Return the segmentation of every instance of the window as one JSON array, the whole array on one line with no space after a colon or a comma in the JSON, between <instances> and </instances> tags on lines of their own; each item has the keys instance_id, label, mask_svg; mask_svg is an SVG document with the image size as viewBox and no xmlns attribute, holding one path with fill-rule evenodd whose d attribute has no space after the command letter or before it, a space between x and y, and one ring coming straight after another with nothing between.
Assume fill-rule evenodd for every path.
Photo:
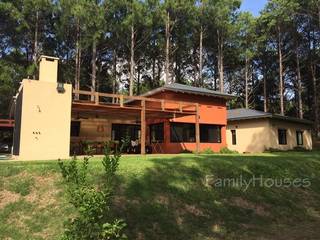
<instances>
[{"instance_id":1,"label":"window","mask_svg":"<svg viewBox=\"0 0 320 240\"><path fill-rule=\"evenodd\" d=\"M80 134L80 126L81 122L79 121L71 121L71 137L78 137Z\"/></svg>"},{"instance_id":2,"label":"window","mask_svg":"<svg viewBox=\"0 0 320 240\"><path fill-rule=\"evenodd\" d=\"M130 142L131 140L135 141L139 139L140 139L140 125L128 124L112 124L112 140L119 141L129 138Z\"/></svg>"},{"instance_id":3,"label":"window","mask_svg":"<svg viewBox=\"0 0 320 240\"><path fill-rule=\"evenodd\" d=\"M236 130L231 130L232 140L232 145L236 145L237 144L236 135Z\"/></svg>"},{"instance_id":4,"label":"window","mask_svg":"<svg viewBox=\"0 0 320 240\"><path fill-rule=\"evenodd\" d=\"M221 143L221 126L215 125L204 124L200 124L200 142L205 143Z\"/></svg>"},{"instance_id":5,"label":"window","mask_svg":"<svg viewBox=\"0 0 320 240\"><path fill-rule=\"evenodd\" d=\"M296 131L296 135L297 145L299 146L303 145L303 131L299 130L300 131Z\"/></svg>"},{"instance_id":6,"label":"window","mask_svg":"<svg viewBox=\"0 0 320 240\"><path fill-rule=\"evenodd\" d=\"M287 143L287 130L285 129L278 129L278 141L280 145L286 145Z\"/></svg>"},{"instance_id":7,"label":"window","mask_svg":"<svg viewBox=\"0 0 320 240\"><path fill-rule=\"evenodd\" d=\"M150 133L150 142L153 143L157 142L158 143L162 143L164 140L164 125L163 123L159 123L157 124L153 124L149 125Z\"/></svg>"},{"instance_id":8,"label":"window","mask_svg":"<svg viewBox=\"0 0 320 240\"><path fill-rule=\"evenodd\" d=\"M171 123L170 126L170 141L173 142L195 142L195 124L187 123Z\"/></svg>"}]
</instances>

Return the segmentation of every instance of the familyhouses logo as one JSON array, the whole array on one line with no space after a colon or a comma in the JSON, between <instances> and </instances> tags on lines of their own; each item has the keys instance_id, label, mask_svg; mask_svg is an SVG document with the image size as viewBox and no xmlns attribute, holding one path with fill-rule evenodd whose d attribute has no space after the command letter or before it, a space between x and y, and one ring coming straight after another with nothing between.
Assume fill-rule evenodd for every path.
<instances>
[{"instance_id":1,"label":"familyhouses logo","mask_svg":"<svg viewBox=\"0 0 320 240\"><path fill-rule=\"evenodd\" d=\"M205 180L205 184L207 187L224 188L226 187L242 189L243 191L247 191L249 187L255 187L274 188L272 187L279 188L307 188L311 186L311 182L309 178L267 178L262 175L258 176L252 176L251 178L240 176L236 178L217 178L213 175L206 175Z\"/></svg>"}]
</instances>

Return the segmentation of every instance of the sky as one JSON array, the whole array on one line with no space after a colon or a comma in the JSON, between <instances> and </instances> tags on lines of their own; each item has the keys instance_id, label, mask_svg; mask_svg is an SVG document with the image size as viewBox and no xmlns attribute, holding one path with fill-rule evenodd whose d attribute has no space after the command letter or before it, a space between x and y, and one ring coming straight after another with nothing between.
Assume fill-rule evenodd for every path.
<instances>
[{"instance_id":1,"label":"sky","mask_svg":"<svg viewBox=\"0 0 320 240\"><path fill-rule=\"evenodd\" d=\"M246 11L250 11L254 16L258 16L260 11L262 10L267 2L267 0L244 0L242 1L241 10Z\"/></svg>"}]
</instances>

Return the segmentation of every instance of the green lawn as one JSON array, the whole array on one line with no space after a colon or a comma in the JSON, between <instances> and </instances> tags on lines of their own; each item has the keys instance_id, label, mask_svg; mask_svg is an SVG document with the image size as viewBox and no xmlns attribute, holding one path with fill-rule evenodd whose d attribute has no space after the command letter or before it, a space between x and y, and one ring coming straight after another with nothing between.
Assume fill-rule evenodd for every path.
<instances>
[{"instance_id":1,"label":"green lawn","mask_svg":"<svg viewBox=\"0 0 320 240\"><path fill-rule=\"evenodd\" d=\"M114 213L128 223L127 234L130 239L161 240L170 239L175 240L252 239L320 239L320 152L288 152L256 155L198 155L187 154L168 156L131 156L122 158L119 171L117 194L114 200ZM0 161L0 239L58 239L63 230L63 221L74 214L74 210L67 202L57 163L56 161L19 162ZM212 175L216 180L222 178L242 178L246 180L263 175L264 178L285 179L307 178L311 183L311 187L271 187L251 186L245 191L244 186L224 187L205 186L206 175ZM99 182L102 171L99 159L93 159L90 170L93 182Z\"/></svg>"}]
</instances>

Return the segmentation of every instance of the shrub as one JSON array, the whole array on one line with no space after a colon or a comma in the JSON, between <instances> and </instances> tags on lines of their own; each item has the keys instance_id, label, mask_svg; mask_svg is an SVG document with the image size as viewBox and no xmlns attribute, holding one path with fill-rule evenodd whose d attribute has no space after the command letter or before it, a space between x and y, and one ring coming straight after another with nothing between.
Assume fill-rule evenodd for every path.
<instances>
[{"instance_id":1,"label":"shrub","mask_svg":"<svg viewBox=\"0 0 320 240\"><path fill-rule=\"evenodd\" d=\"M79 161L75 155L70 161L63 161L59 160L59 166L66 185L69 201L75 208L77 213L75 218L68 220L65 224L65 231L62 240L74 240L78 239L91 240L120 240L127 239L123 231L126 225L122 220L114 219L110 211L111 203L114 187L114 180L121 156L122 146L120 150L111 151L110 143L107 143L104 150L104 156L102 163L104 170L103 176L105 181L97 187L89 183L88 178L88 171L89 161L92 156L91 148L86 151L87 156L80 160Z\"/></svg>"},{"instance_id":2,"label":"shrub","mask_svg":"<svg viewBox=\"0 0 320 240\"><path fill-rule=\"evenodd\" d=\"M222 148L221 148L219 152L219 153L224 154L237 154L238 152L234 150L231 150L226 147Z\"/></svg>"},{"instance_id":3,"label":"shrub","mask_svg":"<svg viewBox=\"0 0 320 240\"><path fill-rule=\"evenodd\" d=\"M215 153L211 148L207 148L203 150L199 153L202 154L214 154Z\"/></svg>"}]
</instances>

